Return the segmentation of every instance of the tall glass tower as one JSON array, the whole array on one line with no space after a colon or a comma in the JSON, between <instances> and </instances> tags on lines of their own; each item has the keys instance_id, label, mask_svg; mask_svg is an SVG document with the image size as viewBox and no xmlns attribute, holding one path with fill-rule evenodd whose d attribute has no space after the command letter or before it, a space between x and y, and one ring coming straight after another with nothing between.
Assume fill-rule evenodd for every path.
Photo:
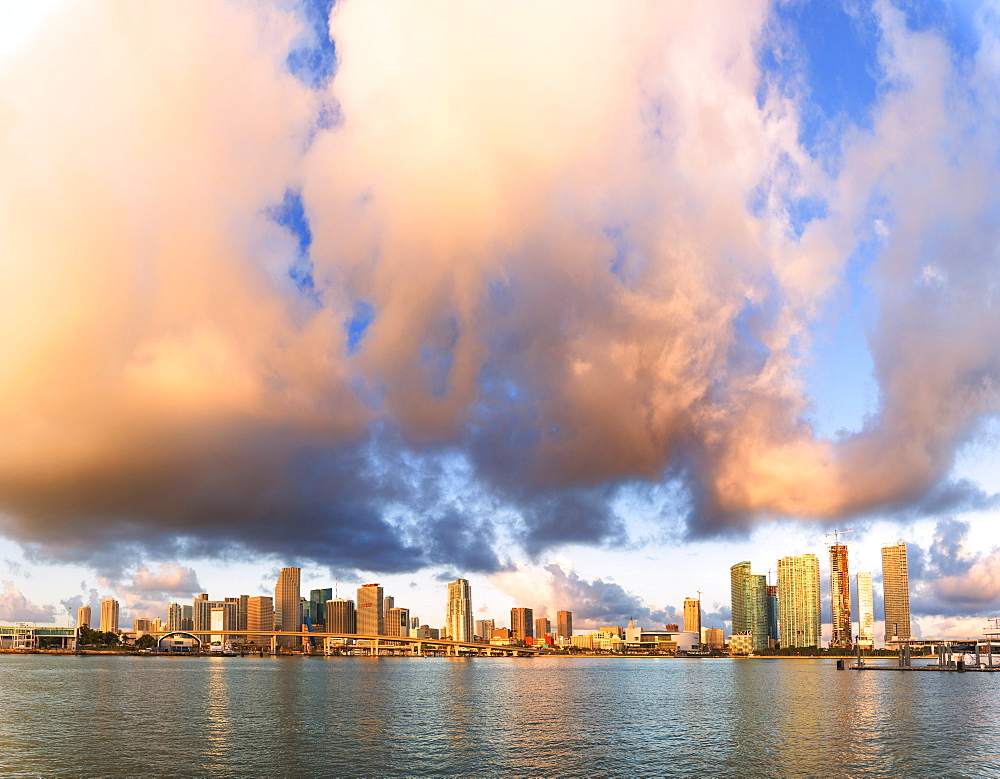
<instances>
[{"instance_id":1,"label":"tall glass tower","mask_svg":"<svg viewBox=\"0 0 1000 779\"><path fill-rule=\"evenodd\" d=\"M780 640L782 648L807 647L819 647L821 626L819 561L815 555L807 554L798 557L787 556L778 560L778 598L780 606Z\"/></svg>"},{"instance_id":2,"label":"tall glass tower","mask_svg":"<svg viewBox=\"0 0 1000 779\"><path fill-rule=\"evenodd\" d=\"M908 585L908 574L906 544L902 541L894 545L882 547L883 582L885 611L885 643L892 643L894 638L907 639L911 637L910 611Z\"/></svg>"},{"instance_id":3,"label":"tall glass tower","mask_svg":"<svg viewBox=\"0 0 1000 779\"><path fill-rule=\"evenodd\" d=\"M302 628L302 614L300 584L300 569L296 567L287 567L281 569L275 588L274 605L274 631L299 632ZM286 645L291 645L298 642L290 637L283 639L279 638L279 643Z\"/></svg>"},{"instance_id":4,"label":"tall glass tower","mask_svg":"<svg viewBox=\"0 0 1000 779\"><path fill-rule=\"evenodd\" d=\"M860 572L856 575L858 606L858 643L863 648L874 648L874 610L872 576L871 572Z\"/></svg>"},{"instance_id":5,"label":"tall glass tower","mask_svg":"<svg viewBox=\"0 0 1000 779\"><path fill-rule=\"evenodd\" d=\"M471 587L467 579L459 578L449 584L446 609L446 627L448 635L454 640L467 642L474 640L473 623L473 616L471 598Z\"/></svg>"},{"instance_id":6,"label":"tall glass tower","mask_svg":"<svg viewBox=\"0 0 1000 779\"><path fill-rule=\"evenodd\" d=\"M752 638L754 652L768 648L767 624L766 577L762 575L752 574L750 562L744 561L731 567L732 627L732 634L750 633Z\"/></svg>"}]
</instances>

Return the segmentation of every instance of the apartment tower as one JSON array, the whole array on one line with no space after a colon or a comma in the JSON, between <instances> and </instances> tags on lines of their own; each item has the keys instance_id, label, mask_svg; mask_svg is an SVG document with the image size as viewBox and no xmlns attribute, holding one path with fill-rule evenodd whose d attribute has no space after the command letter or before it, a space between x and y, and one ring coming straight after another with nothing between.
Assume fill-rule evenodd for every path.
<instances>
[{"instance_id":1,"label":"apartment tower","mask_svg":"<svg viewBox=\"0 0 1000 779\"><path fill-rule=\"evenodd\" d=\"M882 548L882 559L885 617L885 640L887 644L897 639L907 639L911 637L911 631L906 543L902 542Z\"/></svg>"},{"instance_id":2,"label":"apartment tower","mask_svg":"<svg viewBox=\"0 0 1000 779\"><path fill-rule=\"evenodd\" d=\"M744 561L731 567L732 631L733 635L749 633L752 637L753 652L766 649L768 645L767 630L766 579L764 575L752 574L750 561Z\"/></svg>"},{"instance_id":3,"label":"apartment tower","mask_svg":"<svg viewBox=\"0 0 1000 779\"><path fill-rule=\"evenodd\" d=\"M474 637L473 626L473 616L471 600L471 588L468 580L459 578L448 584L448 590L446 628L448 634L453 640L462 641L472 641Z\"/></svg>"},{"instance_id":4,"label":"apartment tower","mask_svg":"<svg viewBox=\"0 0 1000 779\"><path fill-rule=\"evenodd\" d=\"M511 609L511 626L512 638L517 641L523 642L528 638L533 638L533 610L529 608L516 607Z\"/></svg>"},{"instance_id":5,"label":"apartment tower","mask_svg":"<svg viewBox=\"0 0 1000 779\"><path fill-rule=\"evenodd\" d=\"M112 598L105 598L101 604L101 611L100 630L103 632L113 632L117 633L119 629L119 605L118 601Z\"/></svg>"},{"instance_id":6,"label":"apartment tower","mask_svg":"<svg viewBox=\"0 0 1000 779\"><path fill-rule=\"evenodd\" d=\"M778 576L779 628L780 642L783 649L799 647L819 647L821 634L820 591L820 578L818 558L810 553L798 557L787 556L778 560Z\"/></svg>"},{"instance_id":7,"label":"apartment tower","mask_svg":"<svg viewBox=\"0 0 1000 779\"><path fill-rule=\"evenodd\" d=\"M701 614L700 599L692 598L685 598L684 605L683 627L685 632L694 632L698 633L700 638L701 628Z\"/></svg>"},{"instance_id":8,"label":"apartment tower","mask_svg":"<svg viewBox=\"0 0 1000 779\"><path fill-rule=\"evenodd\" d=\"M872 576L871 572L858 572L856 576L856 581L858 612L858 644L863 648L870 649L874 647L874 637L875 633Z\"/></svg>"},{"instance_id":9,"label":"apartment tower","mask_svg":"<svg viewBox=\"0 0 1000 779\"><path fill-rule=\"evenodd\" d=\"M838 647L848 647L852 645L852 626L850 581L848 563L848 550L845 544L836 543L830 546L831 594L832 636L831 646Z\"/></svg>"},{"instance_id":10,"label":"apartment tower","mask_svg":"<svg viewBox=\"0 0 1000 779\"><path fill-rule=\"evenodd\" d=\"M557 612L557 635L562 638L568 640L572 638L573 634L573 616L571 611L565 610L561 610Z\"/></svg>"},{"instance_id":11,"label":"apartment tower","mask_svg":"<svg viewBox=\"0 0 1000 779\"><path fill-rule=\"evenodd\" d=\"M91 606L82 606L78 608L77 627L90 627L92 623Z\"/></svg>"}]
</instances>

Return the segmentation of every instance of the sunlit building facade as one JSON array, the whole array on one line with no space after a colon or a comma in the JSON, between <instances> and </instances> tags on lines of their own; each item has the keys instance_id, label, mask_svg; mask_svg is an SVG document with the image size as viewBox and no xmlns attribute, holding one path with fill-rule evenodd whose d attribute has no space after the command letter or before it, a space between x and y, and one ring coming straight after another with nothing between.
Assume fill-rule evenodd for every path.
<instances>
[{"instance_id":1,"label":"sunlit building facade","mask_svg":"<svg viewBox=\"0 0 1000 779\"><path fill-rule=\"evenodd\" d=\"M274 607L274 626L275 631L298 632L302 629L302 602L300 581L301 573L300 567L286 567L281 569L275 586ZM300 642L297 638L290 637L284 638L279 636L279 643L286 645L293 645Z\"/></svg>"},{"instance_id":2,"label":"sunlit building facade","mask_svg":"<svg viewBox=\"0 0 1000 779\"><path fill-rule=\"evenodd\" d=\"M483 641L489 641L492 633L496 628L494 619L487 619L485 620L475 620L475 635L478 640Z\"/></svg>"},{"instance_id":3,"label":"sunlit building facade","mask_svg":"<svg viewBox=\"0 0 1000 779\"><path fill-rule=\"evenodd\" d=\"M473 615L471 599L471 587L468 580L459 578L448 584L448 595L446 609L446 629L448 634L453 640L462 641L472 641L474 636L473 625Z\"/></svg>"},{"instance_id":4,"label":"sunlit building facade","mask_svg":"<svg viewBox=\"0 0 1000 779\"><path fill-rule=\"evenodd\" d=\"M326 604L325 625L325 631L330 633L351 634L357 634L356 610L354 600L337 598L328 600Z\"/></svg>"},{"instance_id":5,"label":"sunlit building facade","mask_svg":"<svg viewBox=\"0 0 1000 779\"><path fill-rule=\"evenodd\" d=\"M516 607L511 609L511 630L513 640L524 642L529 638L533 638L533 612L532 608Z\"/></svg>"},{"instance_id":6,"label":"sunlit building facade","mask_svg":"<svg viewBox=\"0 0 1000 779\"><path fill-rule=\"evenodd\" d=\"M882 548L882 555L885 625L885 640L888 645L896 639L907 639L911 637L911 620L909 598L907 551L905 541Z\"/></svg>"},{"instance_id":7,"label":"sunlit building facade","mask_svg":"<svg viewBox=\"0 0 1000 779\"><path fill-rule=\"evenodd\" d=\"M102 601L101 608L100 630L103 632L113 632L117 633L119 629L119 602L112 598L107 598Z\"/></svg>"},{"instance_id":8,"label":"sunlit building facade","mask_svg":"<svg viewBox=\"0 0 1000 779\"><path fill-rule=\"evenodd\" d=\"M820 578L818 558L810 553L800 556L786 556L778 561L779 632L782 649L801 647L819 647L821 635L820 590Z\"/></svg>"},{"instance_id":9,"label":"sunlit building facade","mask_svg":"<svg viewBox=\"0 0 1000 779\"><path fill-rule=\"evenodd\" d=\"M751 574L751 565L747 560L731 567L732 634L750 634L753 651L765 650L768 646L767 629L766 580L764 575Z\"/></svg>"},{"instance_id":10,"label":"sunlit building facade","mask_svg":"<svg viewBox=\"0 0 1000 779\"><path fill-rule=\"evenodd\" d=\"M357 601L356 611L357 631L358 635L384 635L384 596L383 587L376 583L362 585L357 591Z\"/></svg>"},{"instance_id":11,"label":"sunlit building facade","mask_svg":"<svg viewBox=\"0 0 1000 779\"><path fill-rule=\"evenodd\" d=\"M86 627L90 628L92 624L91 606L82 606L78 608L77 625L78 628L82 627Z\"/></svg>"},{"instance_id":12,"label":"sunlit building facade","mask_svg":"<svg viewBox=\"0 0 1000 779\"><path fill-rule=\"evenodd\" d=\"M852 636L851 594L848 560L848 547L844 544L837 543L830 546L831 604L832 634L831 646L838 647L848 647L853 645Z\"/></svg>"},{"instance_id":13,"label":"sunlit building facade","mask_svg":"<svg viewBox=\"0 0 1000 779\"><path fill-rule=\"evenodd\" d=\"M684 605L683 627L686 632L697 632L700 636L701 630L701 611L700 600L695 598L685 598Z\"/></svg>"},{"instance_id":14,"label":"sunlit building facade","mask_svg":"<svg viewBox=\"0 0 1000 779\"><path fill-rule=\"evenodd\" d=\"M270 636L262 634L274 631L274 608L272 596L253 596L248 598L247 629L252 634L248 636L248 643L261 644L270 644ZM262 631L260 635L254 635L252 631Z\"/></svg>"},{"instance_id":15,"label":"sunlit building facade","mask_svg":"<svg viewBox=\"0 0 1000 779\"><path fill-rule=\"evenodd\" d=\"M182 619L183 611L182 606L178 603L171 603L168 608L167 613L167 629L171 631L178 631L183 630L182 623Z\"/></svg>"},{"instance_id":16,"label":"sunlit building facade","mask_svg":"<svg viewBox=\"0 0 1000 779\"><path fill-rule=\"evenodd\" d=\"M573 615L571 611L565 610L557 611L557 635L562 639L567 640L573 638Z\"/></svg>"},{"instance_id":17,"label":"sunlit building facade","mask_svg":"<svg viewBox=\"0 0 1000 779\"><path fill-rule=\"evenodd\" d=\"M869 649L874 647L875 629L874 606L872 576L871 572L858 572L856 576L856 581L858 612L858 644L863 648Z\"/></svg>"},{"instance_id":18,"label":"sunlit building facade","mask_svg":"<svg viewBox=\"0 0 1000 779\"><path fill-rule=\"evenodd\" d=\"M387 611L384 618L385 624L385 636L407 637L409 634L409 609L394 606Z\"/></svg>"}]
</instances>

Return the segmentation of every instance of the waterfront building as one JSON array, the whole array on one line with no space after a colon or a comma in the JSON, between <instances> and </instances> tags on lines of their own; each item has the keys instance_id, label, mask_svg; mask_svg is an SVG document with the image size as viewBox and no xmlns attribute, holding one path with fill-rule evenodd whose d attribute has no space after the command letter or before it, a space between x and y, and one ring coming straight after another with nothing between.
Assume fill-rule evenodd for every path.
<instances>
[{"instance_id":1,"label":"waterfront building","mask_svg":"<svg viewBox=\"0 0 1000 779\"><path fill-rule=\"evenodd\" d=\"M785 649L800 647L819 647L821 634L820 591L819 559L811 553L796 557L787 555L778 561L779 634L781 647Z\"/></svg>"},{"instance_id":2,"label":"waterfront building","mask_svg":"<svg viewBox=\"0 0 1000 779\"><path fill-rule=\"evenodd\" d=\"M700 599L692 598L686 598L684 601L684 606L683 627L686 632L697 632L700 637L701 629L701 614Z\"/></svg>"},{"instance_id":3,"label":"waterfront building","mask_svg":"<svg viewBox=\"0 0 1000 779\"><path fill-rule=\"evenodd\" d=\"M231 604L230 609L223 606L217 606L211 609L210 616L210 628L211 632L210 639L211 643L221 644L228 638L224 635L224 631L232 629L229 623L235 624L235 616L237 604Z\"/></svg>"},{"instance_id":4,"label":"waterfront building","mask_svg":"<svg viewBox=\"0 0 1000 779\"><path fill-rule=\"evenodd\" d=\"M103 632L110 632L117 633L119 630L119 601L109 597L103 600L101 606L101 613L100 630Z\"/></svg>"},{"instance_id":5,"label":"waterfront building","mask_svg":"<svg viewBox=\"0 0 1000 779\"><path fill-rule=\"evenodd\" d=\"M547 618L542 617L534 619L534 637L538 643L539 642L543 641L546 635L551 633L551 623Z\"/></svg>"},{"instance_id":6,"label":"waterfront building","mask_svg":"<svg viewBox=\"0 0 1000 779\"><path fill-rule=\"evenodd\" d=\"M573 616L572 611L565 610L557 611L557 634L561 639L568 640L573 637Z\"/></svg>"},{"instance_id":7,"label":"waterfront building","mask_svg":"<svg viewBox=\"0 0 1000 779\"><path fill-rule=\"evenodd\" d=\"M475 620L475 636L478 641L489 641L492 631L496 629L495 620L491 619L486 620Z\"/></svg>"},{"instance_id":8,"label":"waterfront building","mask_svg":"<svg viewBox=\"0 0 1000 779\"><path fill-rule=\"evenodd\" d=\"M309 617L313 626L322 625L326 625L326 604L334 598L333 588L310 589L309 604Z\"/></svg>"},{"instance_id":9,"label":"waterfront building","mask_svg":"<svg viewBox=\"0 0 1000 779\"><path fill-rule=\"evenodd\" d=\"M363 585L357 589L357 600L356 613L357 631L359 635L384 635L384 597L383 588L377 583Z\"/></svg>"},{"instance_id":10,"label":"waterfront building","mask_svg":"<svg viewBox=\"0 0 1000 779\"><path fill-rule=\"evenodd\" d=\"M146 633L153 631L154 629L153 621L147 618L134 618L133 631L136 635L137 638Z\"/></svg>"},{"instance_id":11,"label":"waterfront building","mask_svg":"<svg viewBox=\"0 0 1000 779\"><path fill-rule=\"evenodd\" d=\"M725 643L723 630L718 628L704 628L703 643L711 650L720 650L724 648Z\"/></svg>"},{"instance_id":12,"label":"waterfront building","mask_svg":"<svg viewBox=\"0 0 1000 779\"><path fill-rule=\"evenodd\" d=\"M353 600L336 598L327 601L325 608L325 632L345 634L357 634L357 628L355 604Z\"/></svg>"},{"instance_id":13,"label":"waterfront building","mask_svg":"<svg viewBox=\"0 0 1000 779\"><path fill-rule=\"evenodd\" d=\"M747 560L731 567L732 627L733 634L749 633L752 637L754 651L766 649L768 645L767 632L766 581L765 575L751 574L751 565Z\"/></svg>"},{"instance_id":14,"label":"waterfront building","mask_svg":"<svg viewBox=\"0 0 1000 779\"><path fill-rule=\"evenodd\" d=\"M183 630L182 623L182 617L183 611L181 605L175 602L168 606L167 615L167 630L172 631L179 631Z\"/></svg>"},{"instance_id":15,"label":"waterfront building","mask_svg":"<svg viewBox=\"0 0 1000 779\"><path fill-rule=\"evenodd\" d=\"M729 651L731 655L747 655L751 654L755 651L757 642L755 636L750 632L736 633L730 636L729 645Z\"/></svg>"},{"instance_id":16,"label":"waterfront building","mask_svg":"<svg viewBox=\"0 0 1000 779\"><path fill-rule=\"evenodd\" d=\"M885 623L885 640L887 644L892 643L897 639L907 639L911 637L911 621L908 584L908 569L906 544L902 541L894 545L882 547L882 556Z\"/></svg>"},{"instance_id":17,"label":"waterfront building","mask_svg":"<svg viewBox=\"0 0 1000 779\"><path fill-rule=\"evenodd\" d=\"M446 608L446 627L447 633L453 640L462 641L472 641L474 637L473 626L473 613L471 599L471 588L468 580L459 578L449 584Z\"/></svg>"},{"instance_id":18,"label":"waterfront building","mask_svg":"<svg viewBox=\"0 0 1000 779\"><path fill-rule=\"evenodd\" d=\"M77 628L84 627L90 628L91 624L91 606L82 606L78 608L77 624Z\"/></svg>"},{"instance_id":19,"label":"waterfront building","mask_svg":"<svg viewBox=\"0 0 1000 779\"><path fill-rule=\"evenodd\" d=\"M393 607L388 610L385 615L385 635L389 636L408 637L409 633L408 622L409 624L409 609L398 607Z\"/></svg>"},{"instance_id":20,"label":"waterfront building","mask_svg":"<svg viewBox=\"0 0 1000 779\"><path fill-rule=\"evenodd\" d=\"M297 632L302 630L302 614L300 582L301 570L296 567L283 567L280 572L275 586L274 605L274 631ZM291 637L278 637L279 644L289 646L299 644L299 639Z\"/></svg>"},{"instance_id":21,"label":"waterfront building","mask_svg":"<svg viewBox=\"0 0 1000 779\"><path fill-rule=\"evenodd\" d=\"M858 572L856 576L857 599L858 605L858 644L863 648L870 649L874 647L875 626L872 576L871 572Z\"/></svg>"},{"instance_id":22,"label":"waterfront building","mask_svg":"<svg viewBox=\"0 0 1000 779\"><path fill-rule=\"evenodd\" d=\"M515 640L523 642L529 638L533 638L533 610L529 608L519 607L511 608L511 625L510 629Z\"/></svg>"},{"instance_id":23,"label":"waterfront building","mask_svg":"<svg viewBox=\"0 0 1000 779\"><path fill-rule=\"evenodd\" d=\"M778 589L776 585L766 585L766 602L768 647L773 648L779 644L779 608Z\"/></svg>"},{"instance_id":24,"label":"waterfront building","mask_svg":"<svg viewBox=\"0 0 1000 779\"><path fill-rule=\"evenodd\" d=\"M846 544L834 543L830 548L831 596L832 636L831 646L838 647L850 647L852 643L851 593L848 560L848 549Z\"/></svg>"},{"instance_id":25,"label":"waterfront building","mask_svg":"<svg viewBox=\"0 0 1000 779\"><path fill-rule=\"evenodd\" d=\"M235 598L222 601L209 601L207 594L201 594L194 599L192 608L194 615L192 632L196 633L202 641L208 640L211 629L211 615L213 609L220 608L224 610L225 615L225 630L236 630L238 623L238 603Z\"/></svg>"},{"instance_id":26,"label":"waterfront building","mask_svg":"<svg viewBox=\"0 0 1000 779\"><path fill-rule=\"evenodd\" d=\"M236 604L236 621L235 625L237 630L247 630L247 614L249 595L241 595L237 597L226 597L223 602Z\"/></svg>"},{"instance_id":27,"label":"waterfront building","mask_svg":"<svg viewBox=\"0 0 1000 779\"><path fill-rule=\"evenodd\" d=\"M273 631L275 618L273 600L271 596L253 596L248 598L247 631L261 631L262 634ZM248 643L266 645L270 643L270 636L250 634L247 639Z\"/></svg>"}]
</instances>

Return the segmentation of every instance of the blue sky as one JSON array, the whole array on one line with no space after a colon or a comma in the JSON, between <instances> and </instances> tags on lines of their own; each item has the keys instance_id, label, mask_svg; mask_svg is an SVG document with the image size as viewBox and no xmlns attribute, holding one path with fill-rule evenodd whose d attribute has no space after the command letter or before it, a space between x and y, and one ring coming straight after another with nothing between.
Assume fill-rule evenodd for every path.
<instances>
[{"instance_id":1,"label":"blue sky","mask_svg":"<svg viewBox=\"0 0 1000 779\"><path fill-rule=\"evenodd\" d=\"M629 618L663 622L700 589L710 625L728 618L729 566L747 558L764 574L785 554L824 553L829 531L851 528L852 568L880 573L880 546L910 541L915 610L924 633L974 634L1000 598L997 311L1000 15L988 2L750 2L689 9L657 5L507 3L502 9L450 4L275 3L143 7L61 2L0 10L0 222L7 387L3 390L0 477L0 619L67 619L74 606L114 593L132 616L154 616L173 600L269 591L281 565L302 565L309 587L378 582L432 625L442 621L446 579L469 577L483 615L504 621L511 605L574 609L580 626Z\"/></svg>"}]
</instances>

